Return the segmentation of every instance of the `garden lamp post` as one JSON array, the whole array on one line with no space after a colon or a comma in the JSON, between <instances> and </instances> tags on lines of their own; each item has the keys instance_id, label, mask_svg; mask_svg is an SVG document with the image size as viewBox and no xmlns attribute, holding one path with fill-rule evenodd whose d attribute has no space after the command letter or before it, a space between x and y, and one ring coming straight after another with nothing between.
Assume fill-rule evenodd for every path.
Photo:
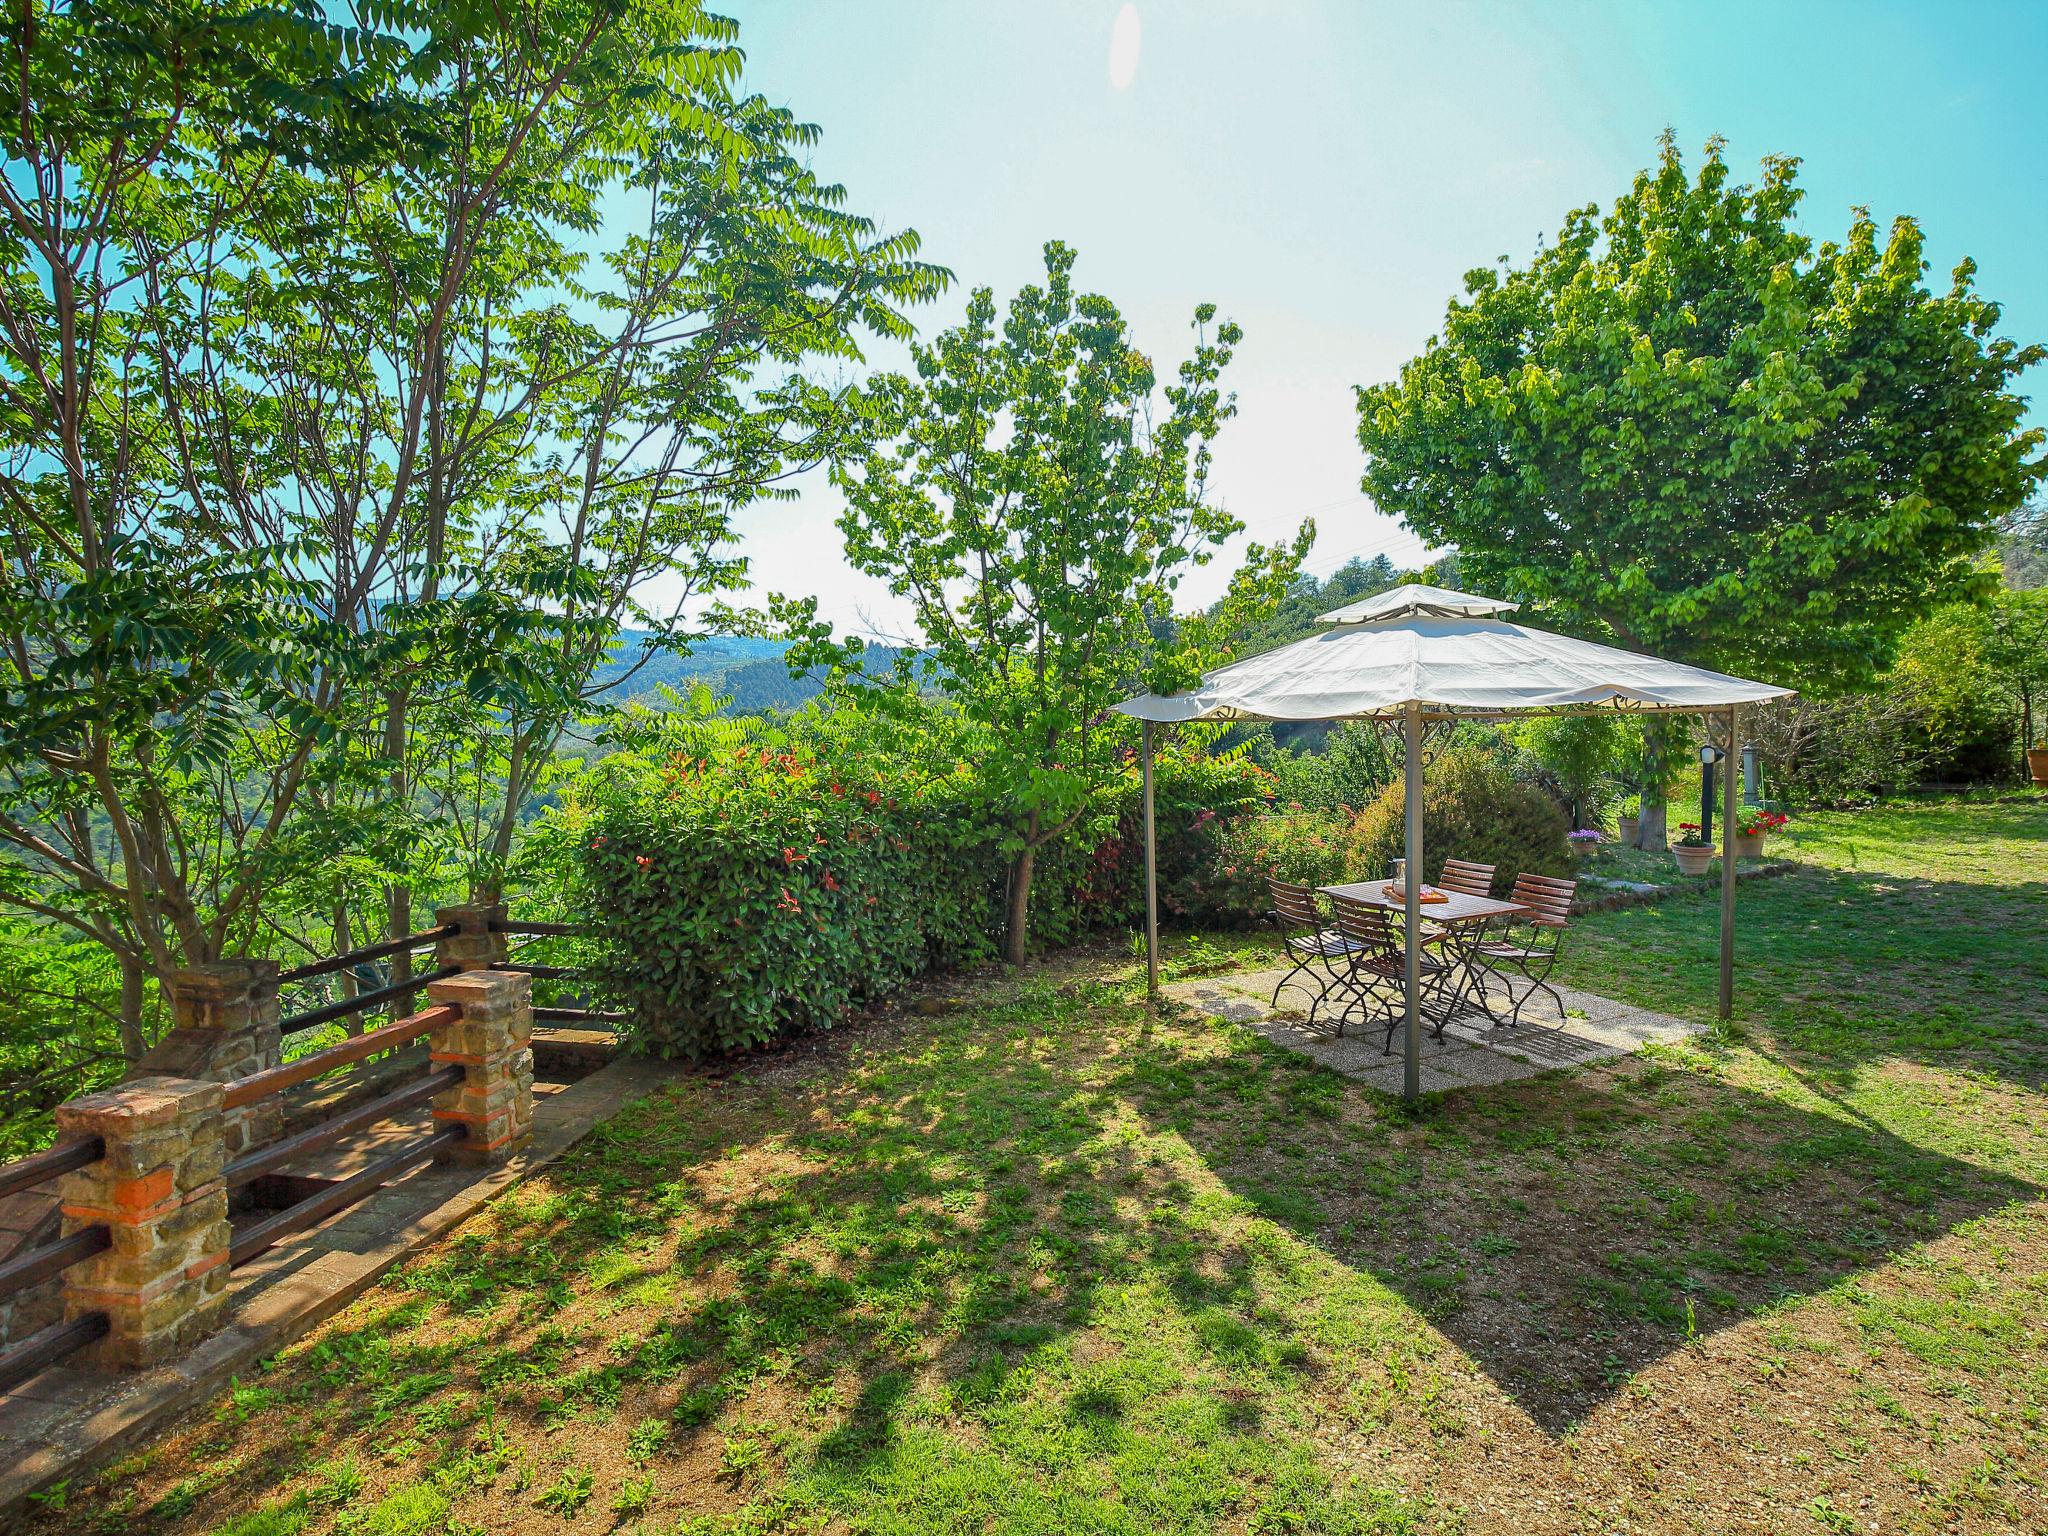
<instances>
[{"instance_id":1,"label":"garden lamp post","mask_svg":"<svg viewBox=\"0 0 2048 1536\"><path fill-rule=\"evenodd\" d=\"M1716 768L1725 755L1722 749L1709 741L1700 748L1699 756L1702 767L1701 816L1701 833L1710 845L1713 839L1714 813L1716 794Z\"/></svg>"}]
</instances>

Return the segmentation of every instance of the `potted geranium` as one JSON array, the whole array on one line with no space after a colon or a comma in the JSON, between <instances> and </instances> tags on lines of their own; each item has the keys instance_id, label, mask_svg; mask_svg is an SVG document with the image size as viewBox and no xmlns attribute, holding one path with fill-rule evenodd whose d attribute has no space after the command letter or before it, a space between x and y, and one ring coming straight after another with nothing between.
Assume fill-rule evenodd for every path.
<instances>
[{"instance_id":1,"label":"potted geranium","mask_svg":"<svg viewBox=\"0 0 2048 1536\"><path fill-rule=\"evenodd\" d=\"M1784 814L1757 807L1747 812L1738 822L1736 828L1735 853L1738 858L1762 858L1764 850L1764 842L1767 835L1785 825L1788 819Z\"/></svg>"},{"instance_id":2,"label":"potted geranium","mask_svg":"<svg viewBox=\"0 0 2048 1536\"><path fill-rule=\"evenodd\" d=\"M1671 852L1682 873L1688 876L1704 875L1714 856L1714 849L1703 833L1699 824L1684 822L1681 826L1681 837L1671 844Z\"/></svg>"}]
</instances>

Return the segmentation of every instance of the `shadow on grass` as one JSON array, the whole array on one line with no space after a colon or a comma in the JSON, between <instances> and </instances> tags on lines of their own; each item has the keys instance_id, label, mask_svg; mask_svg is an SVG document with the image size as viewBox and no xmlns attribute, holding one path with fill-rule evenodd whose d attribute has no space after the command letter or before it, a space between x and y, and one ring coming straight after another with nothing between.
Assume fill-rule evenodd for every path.
<instances>
[{"instance_id":1,"label":"shadow on grass","mask_svg":"<svg viewBox=\"0 0 2048 1536\"><path fill-rule=\"evenodd\" d=\"M1327 1174L1287 1177L1261 1149L1182 1116L1176 1123L1211 1168L1262 1212L1348 1266L1371 1272L1423 1314L1547 1432L1563 1433L1625 1388L1631 1378L1705 1336L1829 1287L1966 1221L2042 1193L2034 1185L1916 1145L1854 1115L1813 1112L1703 1076L1641 1065L1614 1075L1555 1077L1463 1091L1430 1103L1386 1140L1347 1147Z\"/></svg>"},{"instance_id":2,"label":"shadow on grass","mask_svg":"<svg viewBox=\"0 0 2048 1536\"><path fill-rule=\"evenodd\" d=\"M1395 1532L1419 1528L1405 1492L1336 1488L1316 1454L1319 1428L1338 1420L1425 1446L1448 1410L1435 1400L1444 1336L1546 1432L1561 1433L1693 1337L1761 1314L2037 1190L1842 1114L1806 1109L1663 1066L1470 1090L1408 1118L1362 1087L1234 1027L1178 1014L1152 1023L1121 989L1026 985L1016 1002L914 1027L847 1069L678 1086L621 1114L460 1238L420 1258L363 1308L266 1373L245 1422L196 1417L161 1448L160 1467L223 1466L214 1481L150 1487L158 1528L194 1530L313 1485L314 1466L350 1456L402 1469L487 1525L552 1485L563 1459L597 1471L600 1499L653 1463L690 1508L728 1511L758 1500L916 1520L937 1501L958 1528L1114 1525L1180 1530L1243 1519L1248 1497L1281 1499L1313 1529ZM74 1529L92 1528L106 1502L80 1499Z\"/></svg>"}]
</instances>

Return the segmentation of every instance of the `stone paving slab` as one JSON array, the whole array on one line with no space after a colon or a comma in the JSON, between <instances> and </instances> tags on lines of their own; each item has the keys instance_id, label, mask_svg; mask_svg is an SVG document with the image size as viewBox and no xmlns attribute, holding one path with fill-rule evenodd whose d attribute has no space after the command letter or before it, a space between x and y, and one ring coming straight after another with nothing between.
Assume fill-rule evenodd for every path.
<instances>
[{"instance_id":1,"label":"stone paving slab","mask_svg":"<svg viewBox=\"0 0 2048 1536\"><path fill-rule=\"evenodd\" d=\"M488 1170L436 1164L380 1190L322 1226L289 1238L233 1272L228 1325L175 1364L147 1371L104 1374L59 1365L0 1396L0 1518L15 1512L30 1493L115 1458L182 1411L204 1400L347 1305L398 1263L460 1223L503 1191L554 1161L593 1127L677 1075L677 1067L638 1059L621 1059L535 1102L533 1135L527 1148L506 1164Z\"/></svg>"},{"instance_id":2,"label":"stone paving slab","mask_svg":"<svg viewBox=\"0 0 2048 1536\"><path fill-rule=\"evenodd\" d=\"M1561 1028L1549 999L1540 993L1524 1017L1536 1021L1512 1028L1495 1027L1476 1013L1452 1021L1441 1039L1425 1029L1421 1053L1421 1087L1428 1092L1509 1082L1554 1070L1579 1067L1624 1056L1649 1044L1680 1040L1703 1029L1703 1025L1575 989L1559 987L1566 1011ZM1326 1019L1309 1025L1306 1012L1309 996L1297 983L1281 990L1277 1009L1271 999L1288 970L1284 966L1169 984L1163 994L1219 1018L1242 1024L1276 1044L1305 1055L1384 1092L1399 1094L1404 1084L1399 1038L1387 1055L1385 1026L1348 1025L1341 1036ZM1504 1014L1511 1002L1495 987L1488 998Z\"/></svg>"}]
</instances>

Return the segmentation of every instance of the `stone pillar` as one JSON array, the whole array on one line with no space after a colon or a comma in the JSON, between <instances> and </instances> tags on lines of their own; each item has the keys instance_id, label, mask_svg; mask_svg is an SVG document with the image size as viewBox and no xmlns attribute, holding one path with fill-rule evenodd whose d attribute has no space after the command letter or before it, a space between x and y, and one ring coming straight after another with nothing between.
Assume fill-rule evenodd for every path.
<instances>
[{"instance_id":1,"label":"stone pillar","mask_svg":"<svg viewBox=\"0 0 2048 1536\"><path fill-rule=\"evenodd\" d=\"M508 957L507 935L492 930L491 924L506 920L508 906L502 902L474 903L435 909L435 926L459 925L460 932L437 941L435 961L437 968L455 967L464 972L487 970L504 963Z\"/></svg>"},{"instance_id":2,"label":"stone pillar","mask_svg":"<svg viewBox=\"0 0 2048 1536\"><path fill-rule=\"evenodd\" d=\"M170 987L174 1027L142 1060L136 1075L189 1078L225 1083L280 1065L279 965L275 960L231 959L182 970L173 976ZM225 1112L222 1129L224 1150L230 1159L276 1140L282 1134L282 1104L271 1094L260 1101Z\"/></svg>"},{"instance_id":3,"label":"stone pillar","mask_svg":"<svg viewBox=\"0 0 2048 1536\"><path fill-rule=\"evenodd\" d=\"M56 1106L55 1115L62 1133L104 1138L105 1154L98 1162L61 1177L59 1191L65 1233L103 1222L111 1232L112 1248L64 1271L63 1293L66 1317L105 1312L110 1332L90 1348L89 1361L105 1367L146 1367L167 1361L216 1328L226 1306L230 1233L225 1186L220 1083L161 1076L142 1078Z\"/></svg>"},{"instance_id":4,"label":"stone pillar","mask_svg":"<svg viewBox=\"0 0 2048 1536\"><path fill-rule=\"evenodd\" d=\"M482 970L428 984L431 1001L455 1009L456 1017L430 1031L430 1054L434 1066L459 1065L465 1069L465 1080L433 1099L433 1117L437 1130L458 1122L467 1128L467 1139L450 1150L450 1160L474 1164L498 1164L510 1158L530 1138L532 1123L531 979L527 974Z\"/></svg>"}]
</instances>

